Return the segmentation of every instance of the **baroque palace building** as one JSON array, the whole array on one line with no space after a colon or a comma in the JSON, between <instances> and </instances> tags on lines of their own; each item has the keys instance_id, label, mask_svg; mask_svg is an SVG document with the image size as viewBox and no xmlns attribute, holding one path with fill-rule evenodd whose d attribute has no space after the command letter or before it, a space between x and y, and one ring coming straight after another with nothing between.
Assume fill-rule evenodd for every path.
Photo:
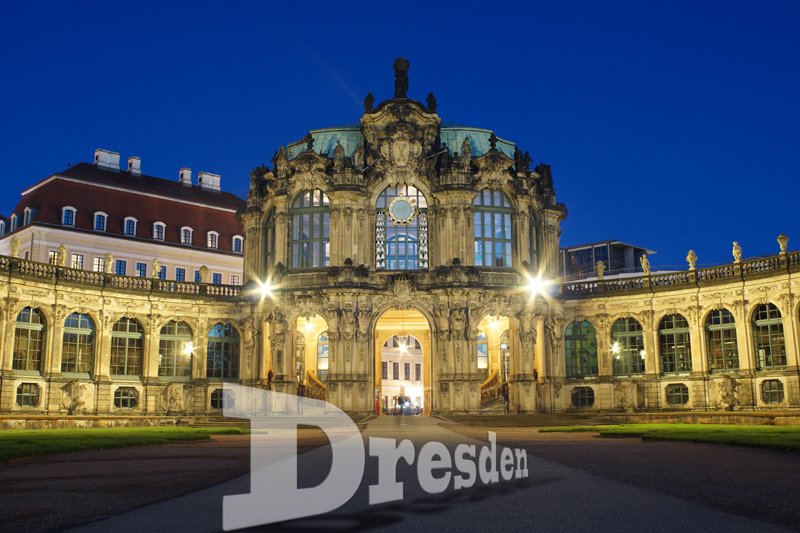
<instances>
[{"instance_id":1,"label":"baroque palace building","mask_svg":"<svg viewBox=\"0 0 800 533\"><path fill-rule=\"evenodd\" d=\"M479 413L508 389L512 412L751 410L798 408L798 279L800 253L787 251L787 236L779 236L779 254L745 261L737 245L730 265L696 270L694 252L688 253L689 270L652 274L644 255L641 274L604 280L604 263L596 263L597 279L562 282L559 241L567 208L557 201L549 165L531 166L531 157L514 143L497 137L491 130L441 122L432 92L424 103L408 98L408 61L395 60L395 96L376 105L369 94L359 123L310 131L303 140L280 147L269 166L252 170L247 205L237 211L244 238L243 286L171 281L84 270L21 259L16 249L0 259L0 290L3 294L0 408L4 414L191 416L219 414L223 404L240 401L222 389L225 381L326 400L350 414L367 414L396 397L408 396L427 413ZM411 339L414 360L397 356ZM397 392L389 389L398 362ZM413 395L406 392L404 380L416 387Z\"/></svg>"}]
</instances>

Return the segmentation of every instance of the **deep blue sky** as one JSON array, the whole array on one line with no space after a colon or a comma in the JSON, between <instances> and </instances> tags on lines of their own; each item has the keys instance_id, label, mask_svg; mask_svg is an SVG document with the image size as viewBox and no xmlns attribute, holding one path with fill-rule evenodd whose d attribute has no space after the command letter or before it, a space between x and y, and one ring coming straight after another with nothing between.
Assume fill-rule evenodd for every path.
<instances>
[{"instance_id":1,"label":"deep blue sky","mask_svg":"<svg viewBox=\"0 0 800 533\"><path fill-rule=\"evenodd\" d=\"M422 100L433 90L443 121L489 128L551 166L558 195L571 214L563 224L562 246L615 238L655 250L652 265L684 265L687 251L694 248L702 265L726 263L731 257L732 240L738 240L746 256L776 253L778 233L790 235L789 249L800 249L797 217L800 146L800 2L571 2L511 3L307 2L130 3L112 2L4 3L0 20L0 141L2 161L0 212L9 215L23 188L80 161L90 161L97 147L141 157L144 173L175 180L181 167L221 174L223 189L245 197L250 168L268 162L278 146L300 139L310 129L357 122L368 91L379 101L393 96L393 60L402 54L411 62L409 96Z\"/></svg>"}]
</instances>

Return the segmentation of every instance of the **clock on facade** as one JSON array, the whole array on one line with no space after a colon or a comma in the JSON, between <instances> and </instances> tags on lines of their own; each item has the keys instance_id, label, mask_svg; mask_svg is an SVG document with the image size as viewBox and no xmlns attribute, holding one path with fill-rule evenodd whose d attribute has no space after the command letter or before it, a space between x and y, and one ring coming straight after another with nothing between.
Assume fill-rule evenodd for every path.
<instances>
[{"instance_id":1,"label":"clock on facade","mask_svg":"<svg viewBox=\"0 0 800 533\"><path fill-rule=\"evenodd\" d=\"M410 199L401 193L391 201L388 207L389 215L395 226L399 224L404 225L409 225L416 214L416 199Z\"/></svg>"}]
</instances>

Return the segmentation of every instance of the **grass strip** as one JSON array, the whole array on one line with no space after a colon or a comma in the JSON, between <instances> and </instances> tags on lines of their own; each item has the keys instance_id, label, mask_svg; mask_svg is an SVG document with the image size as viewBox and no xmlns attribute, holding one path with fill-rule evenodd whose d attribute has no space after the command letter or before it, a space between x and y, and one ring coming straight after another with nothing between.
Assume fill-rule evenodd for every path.
<instances>
[{"instance_id":1,"label":"grass strip","mask_svg":"<svg viewBox=\"0 0 800 533\"><path fill-rule=\"evenodd\" d=\"M595 432L599 432L604 426L586 426L574 425L576 426L560 427L555 427L541 428L537 431L540 433L551 433L555 432L562 433Z\"/></svg>"},{"instance_id":2,"label":"grass strip","mask_svg":"<svg viewBox=\"0 0 800 533\"><path fill-rule=\"evenodd\" d=\"M760 448L781 451L800 452L800 427L770 426L702 424L624 424L615 426L595 427L580 426L565 428L548 428L539 431L561 431L565 432L586 431L598 431L603 437L640 437L642 441L677 441L698 443L719 444Z\"/></svg>"},{"instance_id":3,"label":"grass strip","mask_svg":"<svg viewBox=\"0 0 800 533\"><path fill-rule=\"evenodd\" d=\"M169 444L172 440L200 440L209 439L211 435L237 435L248 434L248 430L240 428L207 428L166 427L162 428L107 428L28 430L12 430L0 431L0 463L6 463L15 459L99 449L112 449L132 446L161 445Z\"/></svg>"}]
</instances>

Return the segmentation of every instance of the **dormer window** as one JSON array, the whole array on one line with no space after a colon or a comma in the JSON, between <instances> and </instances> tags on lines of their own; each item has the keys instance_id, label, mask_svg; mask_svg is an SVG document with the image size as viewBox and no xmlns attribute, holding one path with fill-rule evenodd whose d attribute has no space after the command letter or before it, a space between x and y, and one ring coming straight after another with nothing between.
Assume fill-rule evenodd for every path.
<instances>
[{"instance_id":1,"label":"dormer window","mask_svg":"<svg viewBox=\"0 0 800 533\"><path fill-rule=\"evenodd\" d=\"M124 220L124 234L130 236L135 236L137 227L138 220L132 217L126 217Z\"/></svg>"},{"instance_id":2,"label":"dormer window","mask_svg":"<svg viewBox=\"0 0 800 533\"><path fill-rule=\"evenodd\" d=\"M157 222L153 224L153 238L157 240L164 240L166 225L161 222Z\"/></svg>"},{"instance_id":3,"label":"dormer window","mask_svg":"<svg viewBox=\"0 0 800 533\"><path fill-rule=\"evenodd\" d=\"M107 219L108 215L103 212L96 212L94 215L94 229L97 231L106 231Z\"/></svg>"},{"instance_id":4,"label":"dormer window","mask_svg":"<svg viewBox=\"0 0 800 533\"><path fill-rule=\"evenodd\" d=\"M237 253L242 253L243 245L243 238L240 236L234 236L232 241L233 247L233 251Z\"/></svg>"},{"instance_id":5,"label":"dormer window","mask_svg":"<svg viewBox=\"0 0 800 533\"><path fill-rule=\"evenodd\" d=\"M31 223L32 215L32 210L28 207L27 206L24 210L23 226L27 226Z\"/></svg>"},{"instance_id":6,"label":"dormer window","mask_svg":"<svg viewBox=\"0 0 800 533\"><path fill-rule=\"evenodd\" d=\"M0 237L5 234L5 221L0 220Z\"/></svg>"},{"instance_id":7,"label":"dormer window","mask_svg":"<svg viewBox=\"0 0 800 533\"><path fill-rule=\"evenodd\" d=\"M17 216L18 215L14 214L10 217L10 224L11 224L10 228L11 233L17 229Z\"/></svg>"},{"instance_id":8,"label":"dormer window","mask_svg":"<svg viewBox=\"0 0 800 533\"><path fill-rule=\"evenodd\" d=\"M192 244L192 238L193 228L185 226L181 228L181 244L190 245Z\"/></svg>"},{"instance_id":9,"label":"dormer window","mask_svg":"<svg viewBox=\"0 0 800 533\"><path fill-rule=\"evenodd\" d=\"M75 225L76 209L72 207L68 206L62 208L62 225L73 226Z\"/></svg>"},{"instance_id":10,"label":"dormer window","mask_svg":"<svg viewBox=\"0 0 800 533\"><path fill-rule=\"evenodd\" d=\"M212 232L208 232L207 239L207 244L208 248L217 248L218 246L218 240L219 234L216 232L210 231Z\"/></svg>"}]
</instances>

